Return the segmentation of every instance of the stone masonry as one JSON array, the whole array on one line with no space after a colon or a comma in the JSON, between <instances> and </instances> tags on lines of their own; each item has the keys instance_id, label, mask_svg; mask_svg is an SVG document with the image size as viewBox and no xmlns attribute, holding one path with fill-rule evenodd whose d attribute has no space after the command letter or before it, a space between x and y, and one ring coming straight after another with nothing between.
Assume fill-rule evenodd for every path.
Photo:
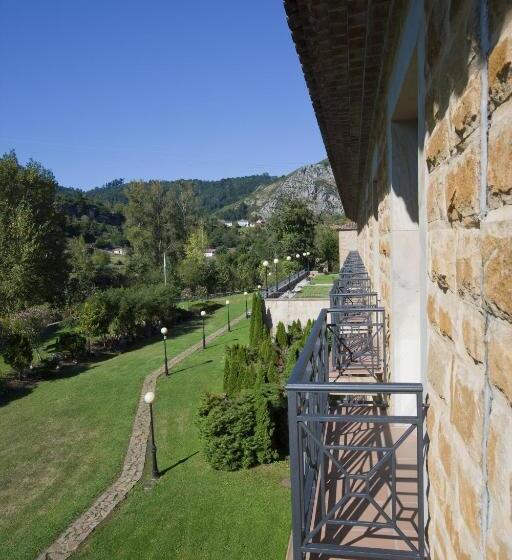
<instances>
[{"instance_id":1,"label":"stone masonry","mask_svg":"<svg viewBox=\"0 0 512 560\"><path fill-rule=\"evenodd\" d=\"M121 473L115 482L103 492L83 514L64 530L57 540L38 556L36 560L64 560L70 556L101 522L105 520L118 504L125 499L130 491L140 479L143 473L149 432L149 408L142 399L147 391L155 391L157 380L165 372L163 367L148 375L144 380L134 421L131 435ZM203 347L201 340L167 362L171 369L179 363ZM227 327L223 327L206 337L208 343L223 334L227 331ZM245 318L245 313L230 322L233 326Z\"/></svg>"}]
</instances>

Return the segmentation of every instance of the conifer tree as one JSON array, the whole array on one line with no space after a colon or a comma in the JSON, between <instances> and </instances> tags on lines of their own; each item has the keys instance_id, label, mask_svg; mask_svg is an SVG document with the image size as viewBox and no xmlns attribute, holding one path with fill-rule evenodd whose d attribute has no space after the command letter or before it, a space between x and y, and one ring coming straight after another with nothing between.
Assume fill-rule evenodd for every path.
<instances>
[{"instance_id":1,"label":"conifer tree","mask_svg":"<svg viewBox=\"0 0 512 560\"><path fill-rule=\"evenodd\" d=\"M279 322L277 326L276 333L276 342L282 351L283 350L288 346L288 335L287 335L285 326L283 322Z\"/></svg>"}]
</instances>

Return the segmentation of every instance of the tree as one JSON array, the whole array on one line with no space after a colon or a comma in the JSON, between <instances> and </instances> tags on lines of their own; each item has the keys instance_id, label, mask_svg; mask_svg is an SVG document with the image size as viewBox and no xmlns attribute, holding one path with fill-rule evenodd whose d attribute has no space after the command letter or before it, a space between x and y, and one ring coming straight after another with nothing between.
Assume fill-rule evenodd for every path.
<instances>
[{"instance_id":1,"label":"tree","mask_svg":"<svg viewBox=\"0 0 512 560\"><path fill-rule=\"evenodd\" d=\"M281 322L279 322L277 326L276 333L276 342L282 351L283 350L288 346L288 334L287 336L285 325Z\"/></svg>"},{"instance_id":2,"label":"tree","mask_svg":"<svg viewBox=\"0 0 512 560\"><path fill-rule=\"evenodd\" d=\"M19 374L20 380L24 369L29 366L33 358L33 350L29 339L26 335L19 333L13 333L8 338L2 352L5 362L13 368Z\"/></svg>"},{"instance_id":3,"label":"tree","mask_svg":"<svg viewBox=\"0 0 512 560\"><path fill-rule=\"evenodd\" d=\"M315 252L320 261L326 263L329 272L339 269L339 258L338 239L335 231L329 226L321 224L317 226L315 233Z\"/></svg>"},{"instance_id":4,"label":"tree","mask_svg":"<svg viewBox=\"0 0 512 560\"><path fill-rule=\"evenodd\" d=\"M253 349L258 349L260 344L268 334L267 328L265 322L265 305L261 294L255 293L253 297L253 304L251 313L250 334L249 346Z\"/></svg>"},{"instance_id":5,"label":"tree","mask_svg":"<svg viewBox=\"0 0 512 560\"><path fill-rule=\"evenodd\" d=\"M45 169L38 163L31 161L24 167L19 163L14 151L0 158L0 261L2 265L2 273L0 277L0 314L11 313L29 306L58 301L62 298L67 272L64 250L64 217L57 209L55 198L57 184L51 172Z\"/></svg>"},{"instance_id":6,"label":"tree","mask_svg":"<svg viewBox=\"0 0 512 560\"><path fill-rule=\"evenodd\" d=\"M296 199L289 199L281 203L277 210L270 219L267 227L273 238L275 254L284 255L293 255L297 252L312 251L314 246L314 235L316 219L313 213L304 202Z\"/></svg>"},{"instance_id":7,"label":"tree","mask_svg":"<svg viewBox=\"0 0 512 560\"><path fill-rule=\"evenodd\" d=\"M186 185L178 191L170 189L158 181L151 181L147 183L140 181L131 184L126 191L128 202L126 209L126 230L128 239L134 249L133 259L139 266L139 270L134 270L139 277L151 270L158 270L163 279L163 259L165 254L170 263L175 262L180 255L183 244L195 215L193 197L191 193L191 187Z\"/></svg>"},{"instance_id":8,"label":"tree","mask_svg":"<svg viewBox=\"0 0 512 560\"><path fill-rule=\"evenodd\" d=\"M90 351L91 339L98 337L102 337L107 334L110 320L106 303L100 294L95 294L84 303L81 308L79 318L79 327L81 332L87 337Z\"/></svg>"},{"instance_id":9,"label":"tree","mask_svg":"<svg viewBox=\"0 0 512 560\"><path fill-rule=\"evenodd\" d=\"M43 334L47 326L54 319L54 313L51 309L48 304L44 304L27 308L12 315L8 318L8 327L11 333L16 333L24 335L29 341L31 346L39 356L38 348L41 344Z\"/></svg>"}]
</instances>

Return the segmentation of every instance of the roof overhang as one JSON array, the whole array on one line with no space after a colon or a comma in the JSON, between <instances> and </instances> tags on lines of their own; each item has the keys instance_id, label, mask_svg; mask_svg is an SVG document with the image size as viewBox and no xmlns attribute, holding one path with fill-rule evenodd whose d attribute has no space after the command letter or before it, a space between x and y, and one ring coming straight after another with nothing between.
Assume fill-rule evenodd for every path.
<instances>
[{"instance_id":1,"label":"roof overhang","mask_svg":"<svg viewBox=\"0 0 512 560\"><path fill-rule=\"evenodd\" d=\"M386 55L386 43L393 4L393 0L284 0L289 25L301 63L319 126L346 214L352 219L357 219L358 203L366 168L372 124L375 120L383 66Z\"/></svg>"}]
</instances>

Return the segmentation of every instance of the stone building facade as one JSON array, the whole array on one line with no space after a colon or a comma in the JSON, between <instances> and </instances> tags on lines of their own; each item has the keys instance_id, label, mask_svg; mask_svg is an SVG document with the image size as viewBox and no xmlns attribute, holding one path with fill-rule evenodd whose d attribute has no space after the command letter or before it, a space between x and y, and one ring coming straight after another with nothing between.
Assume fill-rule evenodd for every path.
<instances>
[{"instance_id":1,"label":"stone building facade","mask_svg":"<svg viewBox=\"0 0 512 560\"><path fill-rule=\"evenodd\" d=\"M357 223L359 251L387 310L390 378L395 381L423 381L427 401L428 545L432 559L512 559L512 1L504 0L329 1L285 0L289 23L309 88L315 111L347 215Z\"/></svg>"}]
</instances>

